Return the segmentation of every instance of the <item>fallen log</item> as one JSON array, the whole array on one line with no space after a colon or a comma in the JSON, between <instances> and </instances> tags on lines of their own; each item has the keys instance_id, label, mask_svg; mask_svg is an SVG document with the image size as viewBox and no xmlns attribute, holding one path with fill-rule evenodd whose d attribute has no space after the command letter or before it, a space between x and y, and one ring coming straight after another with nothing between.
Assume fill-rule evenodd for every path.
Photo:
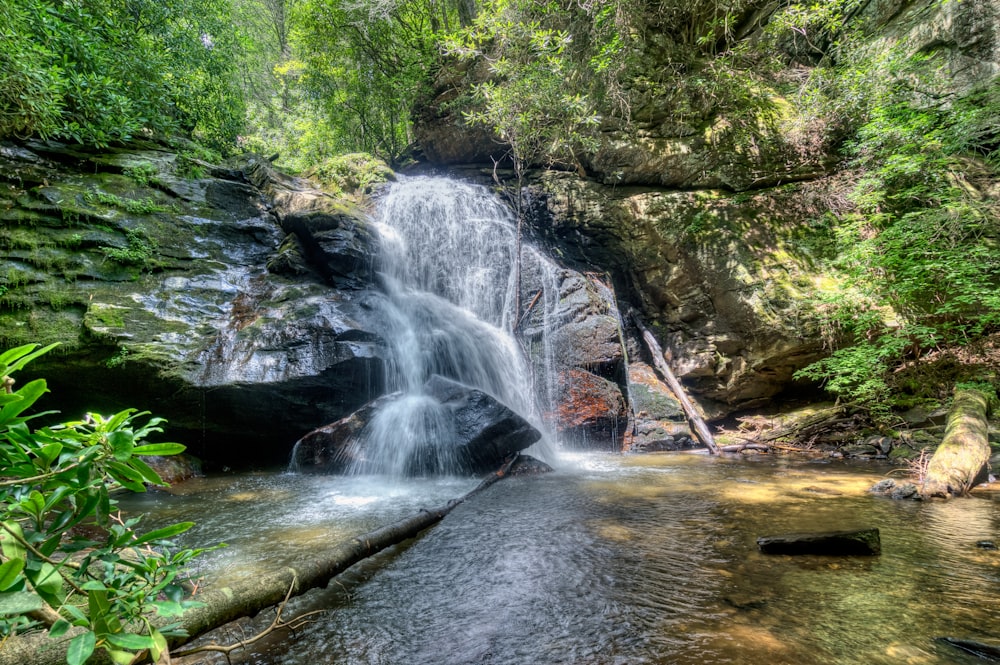
<instances>
[{"instance_id":1,"label":"fallen log","mask_svg":"<svg viewBox=\"0 0 1000 665\"><path fill-rule=\"evenodd\" d=\"M252 616L269 607L277 605L291 596L299 595L309 590L326 586L332 578L359 562L392 546L410 539L441 520L456 507L508 475L519 456L515 454L500 470L488 476L475 488L463 496L435 509L425 510L332 547L316 558L303 561L299 564L264 573L253 579L242 579L227 587L213 588L198 593L195 599L203 605L187 610L179 619L188 636L169 639L169 647L174 649L209 631L245 616ZM59 639L48 638L47 633L31 633L10 637L0 643L0 665L61 665L65 664L68 641L80 631L71 631ZM109 662L105 651L99 649L88 663L104 663ZM176 621L175 616L168 621L152 618L154 626Z\"/></svg>"},{"instance_id":2,"label":"fallen log","mask_svg":"<svg viewBox=\"0 0 1000 665\"><path fill-rule=\"evenodd\" d=\"M771 452L772 447L766 444L750 442L734 444L719 447L719 452L732 453L737 453L749 450L764 452Z\"/></svg>"},{"instance_id":3,"label":"fallen log","mask_svg":"<svg viewBox=\"0 0 1000 665\"><path fill-rule=\"evenodd\" d=\"M687 417L692 430L699 442L707 448L712 454L719 455L720 451L711 432L687 395L682 385L673 373L665 359L661 348L652 333L644 325L635 311L631 311L631 316L636 326L639 330L650 353L655 367L660 371L668 385L679 401Z\"/></svg>"},{"instance_id":4,"label":"fallen log","mask_svg":"<svg viewBox=\"0 0 1000 665\"><path fill-rule=\"evenodd\" d=\"M760 550L767 554L810 555L831 555L835 556L856 555L877 555L881 553L880 535L877 528L808 533L796 533L759 537L757 543Z\"/></svg>"},{"instance_id":5,"label":"fallen log","mask_svg":"<svg viewBox=\"0 0 1000 665\"><path fill-rule=\"evenodd\" d=\"M974 655L981 659L993 662L1000 662L1000 646L986 644L971 640L948 637L938 637L934 640Z\"/></svg>"},{"instance_id":6,"label":"fallen log","mask_svg":"<svg viewBox=\"0 0 1000 665\"><path fill-rule=\"evenodd\" d=\"M985 469L991 453L988 438L988 419L990 411L990 396L980 390L964 388L955 391L952 405L948 415L944 437L928 464L920 489L921 496L925 498L940 496L946 497L966 495Z\"/></svg>"}]
</instances>

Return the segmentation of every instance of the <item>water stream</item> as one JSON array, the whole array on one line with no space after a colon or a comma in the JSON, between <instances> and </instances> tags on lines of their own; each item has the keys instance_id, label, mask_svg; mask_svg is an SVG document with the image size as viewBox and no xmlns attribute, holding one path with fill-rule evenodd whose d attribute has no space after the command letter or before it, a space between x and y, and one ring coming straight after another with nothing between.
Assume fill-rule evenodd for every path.
<instances>
[{"instance_id":1,"label":"water stream","mask_svg":"<svg viewBox=\"0 0 1000 665\"><path fill-rule=\"evenodd\" d=\"M298 610L327 607L332 611L294 636L282 634L234 662L291 665L526 663L621 664L918 664L973 663L977 661L931 640L939 634L1000 642L1000 553L976 548L978 540L999 538L1000 514L996 501L985 497L945 502L898 502L871 496L866 490L888 469L839 461L820 463L771 458L751 460L672 454L627 457L595 454L569 457L555 475L505 480L461 507L411 545L394 549L295 605ZM400 481L374 486L374 479L258 474L206 479L182 486L182 497L159 493L130 499L129 510L153 511L157 519L191 519L199 523L190 536L199 545L224 540L231 546L207 555L201 567L207 584L281 565L349 536L464 492L474 481L458 479ZM757 551L755 539L767 533L874 526L882 530L882 556L843 558L764 556Z\"/></svg>"}]
</instances>

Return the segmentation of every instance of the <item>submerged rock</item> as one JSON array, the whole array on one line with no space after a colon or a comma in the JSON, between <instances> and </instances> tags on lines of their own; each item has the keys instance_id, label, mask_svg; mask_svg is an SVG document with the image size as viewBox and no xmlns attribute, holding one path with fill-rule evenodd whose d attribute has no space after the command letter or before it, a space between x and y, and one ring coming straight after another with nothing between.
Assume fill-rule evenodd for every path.
<instances>
[{"instance_id":1,"label":"submerged rock","mask_svg":"<svg viewBox=\"0 0 1000 665\"><path fill-rule=\"evenodd\" d=\"M854 555L877 555L881 553L880 535L877 528L807 533L796 533L759 537L757 543L760 550L768 554L811 555L831 555L835 556Z\"/></svg>"},{"instance_id":2,"label":"submerged rock","mask_svg":"<svg viewBox=\"0 0 1000 665\"><path fill-rule=\"evenodd\" d=\"M897 500L910 499L921 499L917 486L911 482L900 482L890 478L880 481L871 487L869 491L875 494Z\"/></svg>"},{"instance_id":3,"label":"submerged rock","mask_svg":"<svg viewBox=\"0 0 1000 665\"><path fill-rule=\"evenodd\" d=\"M415 441L410 448L403 450L401 445L409 445L409 436L403 436L407 417L425 419L427 413L404 414L393 422L397 429L384 433L393 438L389 440L372 425L383 414L389 413L395 405L411 408L404 402L414 396L396 393L373 400L354 413L332 424L316 429L302 437L294 448L292 464L297 471L320 473L341 473L349 471L401 473L416 475L427 473L483 473L497 469L513 454L525 449L540 439L541 433L522 417L488 394L435 374L426 382L420 399L430 398L435 417L439 416L444 427L434 430L435 439ZM417 408L427 408L422 402Z\"/></svg>"}]
</instances>

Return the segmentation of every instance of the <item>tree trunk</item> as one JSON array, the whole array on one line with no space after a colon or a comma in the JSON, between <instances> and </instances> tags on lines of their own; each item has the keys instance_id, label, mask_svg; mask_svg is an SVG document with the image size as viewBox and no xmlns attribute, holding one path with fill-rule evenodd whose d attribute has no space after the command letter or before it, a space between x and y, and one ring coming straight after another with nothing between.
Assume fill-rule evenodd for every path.
<instances>
[{"instance_id":1,"label":"tree trunk","mask_svg":"<svg viewBox=\"0 0 1000 665\"><path fill-rule=\"evenodd\" d=\"M986 466L990 455L988 439L988 420L990 408L990 398L981 391L973 389L956 389L952 406L949 412L944 438L929 462L919 493L925 498L937 496L949 497L967 494Z\"/></svg>"},{"instance_id":2,"label":"tree trunk","mask_svg":"<svg viewBox=\"0 0 1000 665\"><path fill-rule=\"evenodd\" d=\"M654 365L661 373L680 403L688 419L690 425L697 439L713 454L718 455L720 451L706 423L701 417L688 397L681 383L675 376L665 359L661 348L652 333L643 324L634 310L631 315L635 324L640 331L652 357Z\"/></svg>"},{"instance_id":3,"label":"tree trunk","mask_svg":"<svg viewBox=\"0 0 1000 665\"><path fill-rule=\"evenodd\" d=\"M516 455L497 472L487 477L474 489L462 497L432 510L422 510L418 513L340 544L296 565L264 573L254 579L242 580L228 587L214 588L198 593L194 599L204 604L186 611L179 620L189 636L169 639L170 648L176 648L205 633L241 617L254 615L267 608L281 603L291 591L291 595L299 595L314 588L324 587L334 577L355 564L389 547L415 537L422 531L442 520L451 510L507 475L518 456ZM0 665L64 665L68 642L78 631L71 631L59 639L51 639L44 633L32 633L11 637L0 643ZM99 648L88 663L104 663L108 661L106 652ZM158 626L173 621L154 618L153 623Z\"/></svg>"}]
</instances>

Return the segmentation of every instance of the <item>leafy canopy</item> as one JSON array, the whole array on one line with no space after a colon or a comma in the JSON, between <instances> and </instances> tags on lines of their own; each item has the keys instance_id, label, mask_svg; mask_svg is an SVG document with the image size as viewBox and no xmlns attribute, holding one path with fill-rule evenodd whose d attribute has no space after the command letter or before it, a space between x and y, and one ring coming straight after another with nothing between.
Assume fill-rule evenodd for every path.
<instances>
[{"instance_id":1,"label":"leafy canopy","mask_svg":"<svg viewBox=\"0 0 1000 665\"><path fill-rule=\"evenodd\" d=\"M0 138L36 136L58 138L100 147L138 137L185 132L216 148L228 148L243 126L244 108L236 86L235 72L237 32L229 20L230 0L130 0L0 0Z\"/></svg>"}]
</instances>

